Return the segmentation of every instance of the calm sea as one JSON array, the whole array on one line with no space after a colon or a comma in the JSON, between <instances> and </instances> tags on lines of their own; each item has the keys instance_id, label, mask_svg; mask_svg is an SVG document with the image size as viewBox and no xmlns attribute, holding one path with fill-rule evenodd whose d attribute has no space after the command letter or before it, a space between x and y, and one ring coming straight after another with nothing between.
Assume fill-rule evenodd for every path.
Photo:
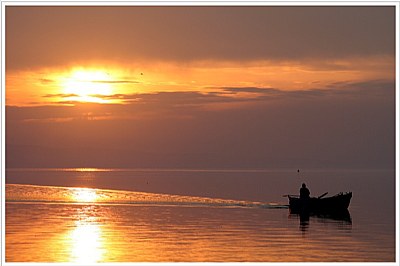
<instances>
[{"instance_id":1,"label":"calm sea","mask_svg":"<svg viewBox=\"0 0 400 266\"><path fill-rule=\"evenodd\" d=\"M6 181L5 262L64 262L88 264L98 262L312 262L392 262L396 260L395 235L395 170L301 170L297 174L297 169L281 170L172 170L124 169L83 169L6 169ZM353 197L347 217L311 217L305 222L295 215L290 215L284 194L297 194L302 182L306 182L313 197L329 192L327 196L342 192L353 191Z\"/></svg>"}]
</instances>

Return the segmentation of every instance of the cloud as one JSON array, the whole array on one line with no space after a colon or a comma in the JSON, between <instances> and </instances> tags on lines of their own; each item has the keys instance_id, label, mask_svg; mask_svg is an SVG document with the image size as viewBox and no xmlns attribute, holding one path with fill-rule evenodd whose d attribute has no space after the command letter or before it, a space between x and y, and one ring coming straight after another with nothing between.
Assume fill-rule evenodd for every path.
<instances>
[{"instance_id":1,"label":"cloud","mask_svg":"<svg viewBox=\"0 0 400 266\"><path fill-rule=\"evenodd\" d=\"M279 89L269 88L248 87L226 87L221 89L225 92L228 92L234 94L241 93L239 92L252 93L271 94L280 93L280 91Z\"/></svg>"},{"instance_id":2,"label":"cloud","mask_svg":"<svg viewBox=\"0 0 400 266\"><path fill-rule=\"evenodd\" d=\"M77 103L73 106L6 107L7 167L33 166L38 167L73 167L80 166L103 167L197 167L204 168L233 167L238 168L301 167L392 167L394 163L395 108L394 101L394 82L383 80L372 80L368 82L344 82L332 84L327 88L317 88L311 91L287 91L280 89L250 87L216 88L212 93L188 92L163 92L150 94L106 95L137 101L124 104ZM237 96L243 93L254 94L254 97L242 98ZM230 108L208 108L209 105L226 105ZM40 148L34 149L28 148L34 143ZM104 158L98 154L108 154Z\"/></svg>"},{"instance_id":3,"label":"cloud","mask_svg":"<svg viewBox=\"0 0 400 266\"><path fill-rule=\"evenodd\" d=\"M98 83L115 84L135 84L140 83L140 82L132 80L92 80L88 82L94 83Z\"/></svg>"},{"instance_id":4,"label":"cloud","mask_svg":"<svg viewBox=\"0 0 400 266\"><path fill-rule=\"evenodd\" d=\"M321 87L316 87L303 90L287 90L275 88L261 87L231 87L213 88L222 91L220 92L214 92L218 95L223 96L227 92L231 94L247 93L254 94L256 98L252 97L248 99L261 99L276 98L274 99L293 97L321 97L345 95L352 96L383 96L392 95L396 83L392 80L368 80L366 81L348 81L334 82ZM318 85L318 82L314 83Z\"/></svg>"},{"instance_id":5,"label":"cloud","mask_svg":"<svg viewBox=\"0 0 400 266\"><path fill-rule=\"evenodd\" d=\"M45 78L40 78L39 81L40 83L46 85L50 84L54 82L54 80Z\"/></svg>"},{"instance_id":6,"label":"cloud","mask_svg":"<svg viewBox=\"0 0 400 266\"><path fill-rule=\"evenodd\" d=\"M117 102L124 104L139 106L143 109L151 109L157 104L157 110L175 108L199 108L203 109L211 106L214 108L219 106L225 109L242 107L246 103L247 108L251 108L251 103L256 104L263 104L264 102L281 101L285 101L289 99L321 99L329 97L378 97L386 97L394 94L394 81L388 80L370 80L361 82L348 81L336 82L320 87L302 90L287 90L275 88L263 87L208 87L207 92L201 91L182 91L166 92L119 94L104 95L100 94L93 94L88 96L104 100L114 104ZM52 104L83 105L77 100L69 99L80 95L72 94L46 94L41 97L55 99Z\"/></svg>"},{"instance_id":7,"label":"cloud","mask_svg":"<svg viewBox=\"0 0 400 266\"><path fill-rule=\"evenodd\" d=\"M275 61L300 60L321 60L354 57L394 56L395 46L395 6L355 6L295 7L291 6L222 7L142 7L136 6L114 7L83 7L61 6L57 7L37 6L6 6L6 43L7 69L31 68L41 66L74 64L85 62L113 61L128 64L132 62L155 62L164 61L185 62L209 60L214 61L236 61L269 60ZM346 66L338 64L334 67L346 68Z\"/></svg>"},{"instance_id":8,"label":"cloud","mask_svg":"<svg viewBox=\"0 0 400 266\"><path fill-rule=\"evenodd\" d=\"M57 94L46 94L41 97L48 98L64 98L77 97L80 95L74 94L66 94L61 93Z\"/></svg>"},{"instance_id":9,"label":"cloud","mask_svg":"<svg viewBox=\"0 0 400 266\"><path fill-rule=\"evenodd\" d=\"M140 99L140 94L136 94L137 93L133 94L109 94L111 95L93 94L87 96L103 99L106 100L122 100L127 101L136 100Z\"/></svg>"},{"instance_id":10,"label":"cloud","mask_svg":"<svg viewBox=\"0 0 400 266\"><path fill-rule=\"evenodd\" d=\"M373 80L369 82L344 82L311 91L288 91L277 89L240 87L215 89L213 93L187 92L170 92L117 96L139 100L123 104L78 103L73 106L6 107L7 167L55 167L78 167L161 167L194 168L244 168L309 167L394 167L395 142L395 93L393 82ZM230 108L206 108L210 105L226 105ZM256 97L240 99L242 93L252 94ZM238 94L226 94L226 89ZM37 149L28 148L33 144L37 145ZM265 89L265 94L259 93Z\"/></svg>"},{"instance_id":11,"label":"cloud","mask_svg":"<svg viewBox=\"0 0 400 266\"><path fill-rule=\"evenodd\" d=\"M191 105L192 104L201 104L236 101L241 99L234 99L224 96L216 94L203 93L198 91L187 91L185 92L161 92L149 94L140 94L141 101L147 103L163 102L176 105L177 104Z\"/></svg>"},{"instance_id":12,"label":"cloud","mask_svg":"<svg viewBox=\"0 0 400 266\"><path fill-rule=\"evenodd\" d=\"M360 92L370 92L370 91L386 93L388 89L393 89L395 85L395 81L393 80L382 80L378 79L380 80L370 80L358 82L352 81L343 81L331 83L331 84L326 87L333 89L338 89L342 91L350 90Z\"/></svg>"},{"instance_id":13,"label":"cloud","mask_svg":"<svg viewBox=\"0 0 400 266\"><path fill-rule=\"evenodd\" d=\"M67 121L95 119L135 120L158 119L162 117L172 119L193 118L204 112L212 115L220 111L228 112L235 112L239 110L253 110L269 108L273 106L298 105L314 105L322 103L330 104L334 102L355 102L369 102L373 103L384 102L394 103L395 91L394 81L386 80L372 80L363 82L338 82L330 84L324 87L307 90L286 90L275 88L251 87L228 87L208 88L211 92L191 91L124 94L102 95L89 95L89 96L113 102L117 100L123 104L110 103L106 104L78 102L69 98L77 96L73 94L47 94L42 97L60 99L49 106L17 107L7 106L8 113L7 120L24 122L57 121L62 122ZM58 106L62 104L67 106Z\"/></svg>"},{"instance_id":14,"label":"cloud","mask_svg":"<svg viewBox=\"0 0 400 266\"><path fill-rule=\"evenodd\" d=\"M184 91L180 92L166 92L144 93L122 94L113 94L109 95L93 94L87 96L110 101L117 100L123 103L140 104L159 104L159 106L199 105L214 103L239 102L247 101L247 98L237 98L227 97L227 94L220 92L209 92L211 93L196 91ZM74 94L47 94L42 97L51 98L68 98L78 96ZM56 104L61 103L65 103L65 100L53 102ZM69 100L67 103L71 103Z\"/></svg>"}]
</instances>

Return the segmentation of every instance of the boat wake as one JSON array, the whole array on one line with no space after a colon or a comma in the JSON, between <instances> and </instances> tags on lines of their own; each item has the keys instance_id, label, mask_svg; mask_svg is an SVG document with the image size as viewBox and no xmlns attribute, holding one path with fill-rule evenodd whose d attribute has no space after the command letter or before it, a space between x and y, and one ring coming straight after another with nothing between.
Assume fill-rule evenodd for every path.
<instances>
[{"instance_id":1,"label":"boat wake","mask_svg":"<svg viewBox=\"0 0 400 266\"><path fill-rule=\"evenodd\" d=\"M188 196L130 191L72 187L38 186L36 185L6 184L6 203L45 204L91 204L114 205L145 205L154 206L161 205L165 206L198 207L213 207L236 208L254 208L277 209L287 209L288 205L272 203L233 200L213 198Z\"/></svg>"}]
</instances>

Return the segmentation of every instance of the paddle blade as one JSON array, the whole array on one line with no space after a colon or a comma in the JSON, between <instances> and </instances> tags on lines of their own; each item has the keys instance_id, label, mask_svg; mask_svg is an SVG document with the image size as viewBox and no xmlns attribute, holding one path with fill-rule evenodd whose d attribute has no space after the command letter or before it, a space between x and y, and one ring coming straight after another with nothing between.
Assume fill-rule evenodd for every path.
<instances>
[{"instance_id":1,"label":"paddle blade","mask_svg":"<svg viewBox=\"0 0 400 266\"><path fill-rule=\"evenodd\" d=\"M318 199L319 199L327 195L329 193L327 192L318 197Z\"/></svg>"}]
</instances>

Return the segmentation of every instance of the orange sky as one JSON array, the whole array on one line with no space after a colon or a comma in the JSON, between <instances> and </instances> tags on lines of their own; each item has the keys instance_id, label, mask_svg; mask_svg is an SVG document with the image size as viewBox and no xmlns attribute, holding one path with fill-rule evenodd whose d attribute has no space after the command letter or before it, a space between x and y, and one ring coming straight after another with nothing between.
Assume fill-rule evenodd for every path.
<instances>
[{"instance_id":1,"label":"orange sky","mask_svg":"<svg viewBox=\"0 0 400 266\"><path fill-rule=\"evenodd\" d=\"M393 67L393 58L383 56L370 59L352 58L341 61L325 62L331 68L325 69L311 63L255 61L242 63L216 62L209 62L193 63L183 66L172 63L159 63L128 66L102 63L60 67L44 68L33 70L15 70L7 73L7 87L6 96L7 104L20 106L63 103L76 101L81 102L116 103L124 103L124 101L112 95L184 91L219 92L220 88L233 87L278 88L284 90L308 90L329 88L331 84L338 82L378 80L390 80L394 78ZM95 95L111 97L106 99ZM245 98L253 95L240 95ZM316 62L320 64L324 62Z\"/></svg>"},{"instance_id":2,"label":"orange sky","mask_svg":"<svg viewBox=\"0 0 400 266\"><path fill-rule=\"evenodd\" d=\"M393 36L389 34L393 28L390 7L327 8L303 7L213 7L52 7L7 7L7 37L6 41L7 69L7 105L45 104L60 101L121 102L117 100L106 100L88 96L96 94L102 95L148 93L167 91L193 91L208 92L223 87L243 87L274 88L282 90L304 90L324 88L335 82L339 82L394 79ZM288 19L283 23L280 16L285 15Z\"/></svg>"},{"instance_id":3,"label":"orange sky","mask_svg":"<svg viewBox=\"0 0 400 266\"><path fill-rule=\"evenodd\" d=\"M20 164L39 165L51 161L45 155L40 163L31 161L35 154L31 145L52 150L48 156L53 158L54 150L65 152L74 145L108 150L115 149L115 161L129 167L130 162L118 157L125 153L135 159L144 154L150 154L147 159L131 165L151 165L166 153L177 159L171 165L184 165L185 154L191 154L189 165L196 165L201 153L217 156L204 166L235 165L238 160L248 167L266 165L272 161L299 161L303 157L310 161L326 156L326 163L334 164L350 143L354 144L352 156L358 165L378 159L380 165L390 165L392 142L386 140L392 136L393 122L395 65L394 54L394 7L267 7L86 7L6 6L6 93L8 145L14 147L8 157L17 164L20 153L33 154ZM82 167L102 166L101 159L90 153L91 160L82 159L77 148L54 164ZM251 163L253 157L238 159L233 154L246 154L254 152L257 163ZM375 134L365 134L365 129L376 126ZM88 121L107 120L109 124L94 124ZM364 146L366 142L373 143L371 154ZM217 119L208 125L206 117ZM183 139L178 132L187 132ZM328 151L338 149L336 154ZM321 130L321 125L330 130ZM316 146L327 146L321 150Z\"/></svg>"}]
</instances>

